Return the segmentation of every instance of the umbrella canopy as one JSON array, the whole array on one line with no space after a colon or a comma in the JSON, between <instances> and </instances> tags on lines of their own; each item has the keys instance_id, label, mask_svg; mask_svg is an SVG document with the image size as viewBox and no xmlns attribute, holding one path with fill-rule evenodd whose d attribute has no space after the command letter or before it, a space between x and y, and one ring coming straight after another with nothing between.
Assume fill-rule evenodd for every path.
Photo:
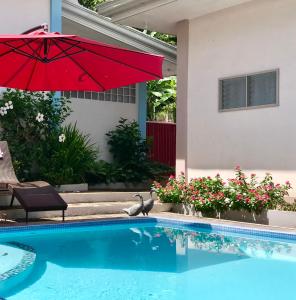
<instances>
[{"instance_id":1,"label":"umbrella canopy","mask_svg":"<svg viewBox=\"0 0 296 300\"><path fill-rule=\"evenodd\" d=\"M32 91L68 91L75 90L102 91L139 82L153 80L162 78L162 67L163 57L146 53L139 52L101 43L73 35L65 35L57 33L49 33L40 30L29 34L13 35L0 35L0 86L20 89Z\"/></svg>"}]
</instances>

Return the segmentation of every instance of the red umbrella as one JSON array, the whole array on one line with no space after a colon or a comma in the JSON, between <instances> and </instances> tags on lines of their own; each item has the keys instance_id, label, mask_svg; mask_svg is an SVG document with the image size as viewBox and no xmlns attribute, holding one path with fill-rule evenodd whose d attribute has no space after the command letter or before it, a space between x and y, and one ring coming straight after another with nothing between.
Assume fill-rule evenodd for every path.
<instances>
[{"instance_id":1,"label":"red umbrella","mask_svg":"<svg viewBox=\"0 0 296 300\"><path fill-rule=\"evenodd\" d=\"M111 45L101 43L73 35L65 35L57 33L48 33L44 31L36 31L30 34L12 35L0 35L0 86L33 91L60 91L75 90L102 91L139 82L153 80L162 78L162 67L163 57L155 55L125 49Z\"/></svg>"}]
</instances>

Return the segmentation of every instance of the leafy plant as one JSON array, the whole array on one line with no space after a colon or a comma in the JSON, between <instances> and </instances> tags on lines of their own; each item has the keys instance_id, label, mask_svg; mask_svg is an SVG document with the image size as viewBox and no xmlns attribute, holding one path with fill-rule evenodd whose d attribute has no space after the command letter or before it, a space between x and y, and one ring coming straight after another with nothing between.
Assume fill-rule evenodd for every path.
<instances>
[{"instance_id":1,"label":"leafy plant","mask_svg":"<svg viewBox=\"0 0 296 300\"><path fill-rule=\"evenodd\" d=\"M184 174L177 178L170 177L165 185L155 182L153 185L160 200L164 202L182 203L187 204L192 204L197 211L206 212L222 212L226 210L245 210L259 214L264 209L278 209L291 210L295 208L295 204L287 204L284 200L284 196L288 195L288 190L292 187L288 181L284 184L274 184L271 174L266 174L265 178L260 182L258 182L255 174L251 174L250 179L248 179L243 171L238 166L235 171L235 178L228 179L228 183L224 182L218 173L214 178L208 177L194 178L186 185Z\"/></svg>"},{"instance_id":2,"label":"leafy plant","mask_svg":"<svg viewBox=\"0 0 296 300\"><path fill-rule=\"evenodd\" d=\"M92 10L96 10L97 5L101 3L105 2L105 0L78 0L79 4L80 4Z\"/></svg>"},{"instance_id":3,"label":"leafy plant","mask_svg":"<svg viewBox=\"0 0 296 300\"><path fill-rule=\"evenodd\" d=\"M193 179L189 182L188 187L188 194L187 199L189 203L192 203L197 211L206 212L221 212L225 211L228 207L226 200L226 194L225 184L219 174L214 177L202 177L197 179Z\"/></svg>"},{"instance_id":4,"label":"leafy plant","mask_svg":"<svg viewBox=\"0 0 296 300\"><path fill-rule=\"evenodd\" d=\"M116 164L109 163L103 160L100 160L95 162L92 167L86 174L86 178L87 182L93 184L100 183L104 183L108 184L112 183L125 181L124 173L123 169L115 165Z\"/></svg>"},{"instance_id":5,"label":"leafy plant","mask_svg":"<svg viewBox=\"0 0 296 300\"><path fill-rule=\"evenodd\" d=\"M77 129L76 124L70 124L60 129L61 130L59 139L56 138L56 134L50 135L46 144L43 144L43 147L38 158L38 162L40 166L40 176L52 184L58 185L70 183L80 183L86 181L86 174L92 169L97 158L97 152L88 135L83 134Z\"/></svg>"},{"instance_id":6,"label":"leafy plant","mask_svg":"<svg viewBox=\"0 0 296 300\"><path fill-rule=\"evenodd\" d=\"M0 139L8 141L16 172L20 180L29 180L33 179L38 169L36 162L42 145L48 141L49 137L53 135L59 128L71 111L69 104L69 100L63 97L57 98L54 93L34 92L35 93L11 89L7 89L0 101Z\"/></svg>"},{"instance_id":7,"label":"leafy plant","mask_svg":"<svg viewBox=\"0 0 296 300\"><path fill-rule=\"evenodd\" d=\"M172 76L156 81L151 81L147 83L147 87L148 95L147 94L148 118L150 120L165 120L176 121L176 76Z\"/></svg>"},{"instance_id":8,"label":"leafy plant","mask_svg":"<svg viewBox=\"0 0 296 300\"><path fill-rule=\"evenodd\" d=\"M153 31L147 30L141 30L141 29L139 30L146 34L150 36L158 39L171 45L177 46L177 37L174 35L167 34Z\"/></svg>"},{"instance_id":9,"label":"leafy plant","mask_svg":"<svg viewBox=\"0 0 296 300\"><path fill-rule=\"evenodd\" d=\"M139 164L143 162L147 159L147 155L148 149L146 142L141 136L138 123L136 121L128 122L128 119L120 118L119 123L114 130L112 130L105 135L108 137L108 144L110 148L110 153L112 154L114 162L123 165L128 165Z\"/></svg>"},{"instance_id":10,"label":"leafy plant","mask_svg":"<svg viewBox=\"0 0 296 300\"><path fill-rule=\"evenodd\" d=\"M134 121L130 122L128 120L121 118L115 129L107 133L108 143L113 159L113 171L117 175L113 177L116 181L129 182L141 182L147 180L153 180L162 174L166 174L172 170L168 167L153 162L148 159L148 146L146 140L141 137L138 123Z\"/></svg>"},{"instance_id":11,"label":"leafy plant","mask_svg":"<svg viewBox=\"0 0 296 300\"><path fill-rule=\"evenodd\" d=\"M237 166L235 172L235 178L228 180L228 194L230 201L229 205L233 209L244 209L248 211L259 212L265 208L270 209L274 209L280 207L284 202L284 196L288 195L288 191L291 187L289 181L282 185L278 184L274 184L272 176L268 172L261 182L257 182L256 174L251 174L251 175L249 180L239 166Z\"/></svg>"},{"instance_id":12,"label":"leafy plant","mask_svg":"<svg viewBox=\"0 0 296 300\"><path fill-rule=\"evenodd\" d=\"M152 187L161 201L169 203L183 203L187 202L188 188L186 182L185 177L183 174L176 178L172 175L169 178L165 186L163 186L158 182L154 182Z\"/></svg>"}]
</instances>

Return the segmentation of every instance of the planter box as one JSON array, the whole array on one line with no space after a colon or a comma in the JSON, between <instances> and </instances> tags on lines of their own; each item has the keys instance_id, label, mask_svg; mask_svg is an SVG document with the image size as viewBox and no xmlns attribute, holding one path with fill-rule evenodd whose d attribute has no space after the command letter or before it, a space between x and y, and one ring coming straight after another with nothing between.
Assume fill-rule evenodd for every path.
<instances>
[{"instance_id":1,"label":"planter box","mask_svg":"<svg viewBox=\"0 0 296 300\"><path fill-rule=\"evenodd\" d=\"M209 214L205 214L198 211L195 211L193 206L189 205L179 204L173 204L172 208L172 212L193 216L202 217L208 217L224 219L228 220L244 222L262 224L275 226L288 227L296 227L296 212L290 211L268 210L264 210L258 215L254 213L251 213L247 211L228 211L221 213L220 217L217 213Z\"/></svg>"},{"instance_id":2,"label":"planter box","mask_svg":"<svg viewBox=\"0 0 296 300\"><path fill-rule=\"evenodd\" d=\"M59 193L62 192L84 192L88 191L88 185L87 183L84 183L80 184L68 184L57 186L55 188Z\"/></svg>"}]
</instances>

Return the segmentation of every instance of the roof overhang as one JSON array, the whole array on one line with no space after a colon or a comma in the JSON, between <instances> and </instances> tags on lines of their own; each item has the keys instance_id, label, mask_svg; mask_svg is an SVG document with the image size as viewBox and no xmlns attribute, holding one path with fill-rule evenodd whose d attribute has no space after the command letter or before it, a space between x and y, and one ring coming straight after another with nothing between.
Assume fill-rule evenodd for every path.
<instances>
[{"instance_id":1,"label":"roof overhang","mask_svg":"<svg viewBox=\"0 0 296 300\"><path fill-rule=\"evenodd\" d=\"M106 43L120 46L129 49L152 53L164 56L163 72L164 76L176 75L176 47L167 44L157 39L151 37L139 31L129 27L112 23L109 18L98 15L97 13L85 8L74 1L64 0L62 8L63 26L63 33L70 34L75 34Z\"/></svg>"},{"instance_id":2,"label":"roof overhang","mask_svg":"<svg viewBox=\"0 0 296 300\"><path fill-rule=\"evenodd\" d=\"M98 5L97 10L99 14L112 18L112 22L123 24L139 28L147 28L152 30L174 34L176 34L176 24L183 20L189 20L233 6L254 0L112 0Z\"/></svg>"}]
</instances>

